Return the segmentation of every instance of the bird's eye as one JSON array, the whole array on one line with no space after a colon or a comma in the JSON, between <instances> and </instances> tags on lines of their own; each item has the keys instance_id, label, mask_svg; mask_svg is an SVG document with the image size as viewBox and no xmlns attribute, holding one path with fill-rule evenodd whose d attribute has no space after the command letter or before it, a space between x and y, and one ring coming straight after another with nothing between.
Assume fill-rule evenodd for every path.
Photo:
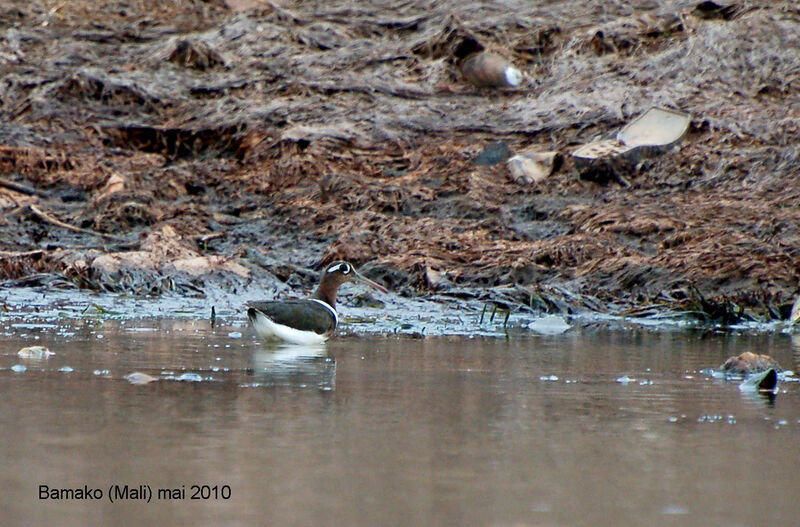
<instances>
[{"instance_id":1,"label":"bird's eye","mask_svg":"<svg viewBox=\"0 0 800 527\"><path fill-rule=\"evenodd\" d=\"M343 274L348 274L351 269L350 265L346 263L341 263L332 266L328 269L327 273L341 272Z\"/></svg>"}]
</instances>

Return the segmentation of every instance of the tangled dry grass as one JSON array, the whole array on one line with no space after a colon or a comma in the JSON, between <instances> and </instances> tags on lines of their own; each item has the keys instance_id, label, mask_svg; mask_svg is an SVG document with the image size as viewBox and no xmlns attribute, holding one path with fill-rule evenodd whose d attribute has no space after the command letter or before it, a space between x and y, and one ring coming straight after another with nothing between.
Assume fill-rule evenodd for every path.
<instances>
[{"instance_id":1,"label":"tangled dry grass","mask_svg":"<svg viewBox=\"0 0 800 527\"><path fill-rule=\"evenodd\" d=\"M167 227L196 255L269 271L293 257L309 268L339 257L370 264L373 274L398 277L397 288L411 294L443 286L517 287L520 301L548 286L617 303L688 305L700 296L706 303L736 304L781 317L798 291L800 251L800 176L797 147L800 136L800 9L792 2L740 2L717 19L698 15L693 1L651 2L406 2L112 1L95 4L73 1L0 2L0 168L4 182L27 185L36 192L26 193L5 184L0 193L4 215L0 272L9 279L50 271L70 277L76 260L142 250L143 240ZM487 143L500 140L512 148L569 151L580 144L607 136L650 106L676 107L693 115L691 129L680 149L640 161L626 177L631 186L586 181L569 161L545 182L527 188L511 182L503 165L479 166L473 161ZM527 75L520 89L480 91L462 82L451 49L466 34L513 61ZM105 273L80 282L111 285ZM173 272L162 254L156 276ZM117 191L107 192L113 173L122 178ZM47 216L85 231L64 229ZM32 202L49 216L31 213Z\"/></svg>"}]
</instances>

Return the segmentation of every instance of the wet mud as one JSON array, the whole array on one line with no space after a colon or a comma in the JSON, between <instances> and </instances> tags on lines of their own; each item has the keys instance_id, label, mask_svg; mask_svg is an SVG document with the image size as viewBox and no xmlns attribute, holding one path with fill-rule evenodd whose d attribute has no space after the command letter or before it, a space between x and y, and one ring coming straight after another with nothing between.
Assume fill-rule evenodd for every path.
<instances>
[{"instance_id":1,"label":"wet mud","mask_svg":"<svg viewBox=\"0 0 800 527\"><path fill-rule=\"evenodd\" d=\"M441 4L224 1L208 2L105 2L99 6L76 0L64 2L0 2L0 278L5 286L44 286L149 295L209 296L209 292L270 296L308 292L324 263L346 258L405 299L481 306L518 313L599 313L646 317L679 310L701 321L727 324L788 318L800 276L800 183L798 179L800 10L791 2L735 5L709 14L690 1L631 6L594 1ZM569 153L582 144L606 137L653 105L674 108L691 114L689 133L677 146L624 165L584 170L574 164ZM465 82L454 50L469 37L513 64L525 74L519 87L482 89ZM504 160L522 151L560 152L553 174L535 183L512 178Z\"/></svg>"}]
</instances>

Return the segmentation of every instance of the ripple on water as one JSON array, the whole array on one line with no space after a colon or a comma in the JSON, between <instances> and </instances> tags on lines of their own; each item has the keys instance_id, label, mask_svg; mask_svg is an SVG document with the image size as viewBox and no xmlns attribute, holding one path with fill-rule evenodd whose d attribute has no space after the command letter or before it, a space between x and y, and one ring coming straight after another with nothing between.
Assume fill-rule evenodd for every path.
<instances>
[{"instance_id":1,"label":"ripple on water","mask_svg":"<svg viewBox=\"0 0 800 527\"><path fill-rule=\"evenodd\" d=\"M726 415L716 414L703 414L697 418L697 423L707 423L726 422L729 424L736 424L736 418L731 414Z\"/></svg>"},{"instance_id":2,"label":"ripple on water","mask_svg":"<svg viewBox=\"0 0 800 527\"><path fill-rule=\"evenodd\" d=\"M675 423L685 419L687 418L686 414L681 414L678 416L671 416L667 418L667 421L671 423Z\"/></svg>"}]
</instances>

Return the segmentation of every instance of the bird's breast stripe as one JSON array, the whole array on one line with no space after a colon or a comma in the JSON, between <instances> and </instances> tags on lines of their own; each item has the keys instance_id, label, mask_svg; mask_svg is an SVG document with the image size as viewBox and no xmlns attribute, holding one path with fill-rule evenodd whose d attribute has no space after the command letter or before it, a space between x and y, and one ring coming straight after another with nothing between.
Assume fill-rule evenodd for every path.
<instances>
[{"instance_id":1,"label":"bird's breast stripe","mask_svg":"<svg viewBox=\"0 0 800 527\"><path fill-rule=\"evenodd\" d=\"M321 300L317 299L310 299L313 301L318 303L328 310L333 316L334 318L334 327L338 325L338 316L336 310L331 306L325 302Z\"/></svg>"}]
</instances>

